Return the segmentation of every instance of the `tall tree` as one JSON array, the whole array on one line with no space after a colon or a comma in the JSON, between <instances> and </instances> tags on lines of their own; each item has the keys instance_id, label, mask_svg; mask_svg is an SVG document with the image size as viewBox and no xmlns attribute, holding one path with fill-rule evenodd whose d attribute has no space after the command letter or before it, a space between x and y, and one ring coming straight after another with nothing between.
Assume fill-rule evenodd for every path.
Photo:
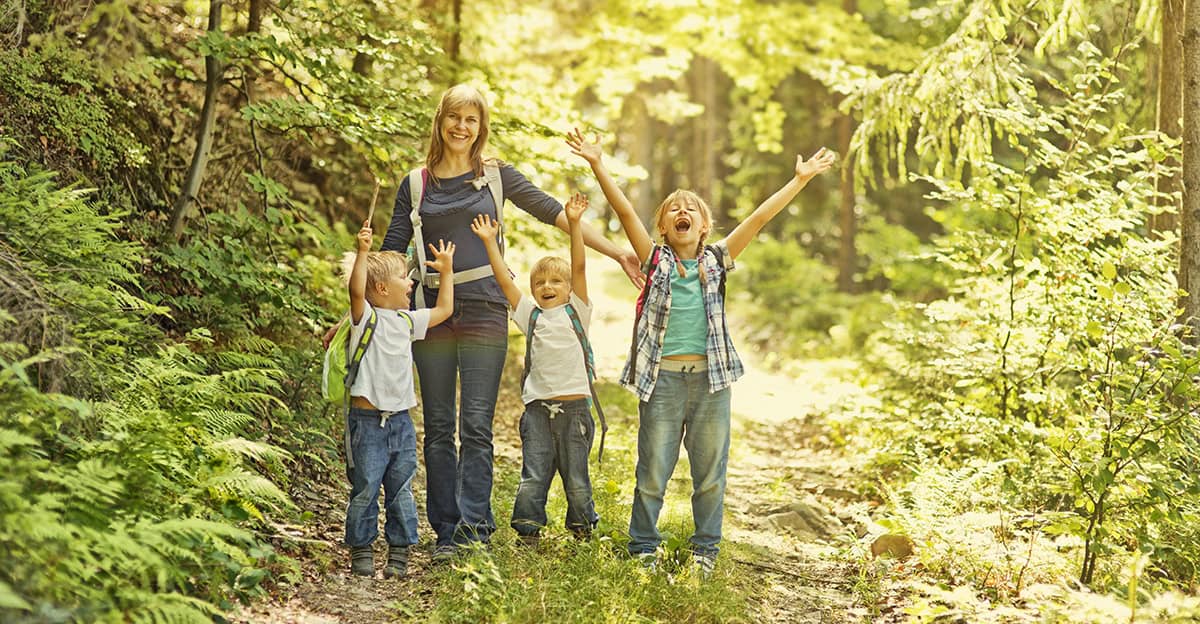
<instances>
[{"instance_id":1,"label":"tall tree","mask_svg":"<svg viewBox=\"0 0 1200 624\"><path fill-rule=\"evenodd\" d=\"M1183 198L1181 212L1181 236L1179 286L1186 294L1182 303L1183 319L1192 330L1191 339L1194 344L1200 337L1200 1L1194 0L1186 3L1182 43L1183 89L1183 174Z\"/></svg>"},{"instance_id":2,"label":"tall tree","mask_svg":"<svg viewBox=\"0 0 1200 624\"><path fill-rule=\"evenodd\" d=\"M857 265L856 241L857 223L855 208L854 172L849 160L850 146L853 133L853 116L848 110L838 120L837 128L839 151L844 163L840 170L839 223L840 234L838 260L838 289L843 292L851 292L854 288L854 276ZM857 0L843 0L842 6L847 15L853 16L857 11Z\"/></svg>"},{"instance_id":3,"label":"tall tree","mask_svg":"<svg viewBox=\"0 0 1200 624\"><path fill-rule=\"evenodd\" d=\"M1181 133L1180 123L1182 99L1181 84L1182 36L1181 27L1185 0L1162 0L1161 11L1161 37L1157 102L1157 130L1176 139ZM1179 174L1159 177L1156 184L1156 191L1160 194L1174 194L1180 191ZM1176 212L1157 214L1151 221L1152 229L1161 231L1174 230L1177 226ZM1178 209L1178 200L1160 197L1156 203L1160 206L1173 205ZM1171 158L1171 166L1178 166L1178 162Z\"/></svg>"},{"instance_id":4,"label":"tall tree","mask_svg":"<svg viewBox=\"0 0 1200 624\"><path fill-rule=\"evenodd\" d=\"M182 235L186 214L194 202L206 169L210 151L219 90L222 83L222 63L211 49L205 58L206 81L204 101L197 131L196 146L184 185L174 205L170 223L172 233L177 239ZM221 33L221 16L223 0L210 0L208 34Z\"/></svg>"}]
</instances>

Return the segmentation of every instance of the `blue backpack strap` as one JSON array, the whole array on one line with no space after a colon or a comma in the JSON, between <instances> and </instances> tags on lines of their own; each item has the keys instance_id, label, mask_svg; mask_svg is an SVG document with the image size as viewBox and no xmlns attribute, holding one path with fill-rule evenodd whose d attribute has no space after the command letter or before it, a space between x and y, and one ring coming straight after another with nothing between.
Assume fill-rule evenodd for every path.
<instances>
[{"instance_id":1,"label":"blue backpack strap","mask_svg":"<svg viewBox=\"0 0 1200 624\"><path fill-rule=\"evenodd\" d=\"M354 466L354 460L351 447L351 439L349 426L350 390L357 375L363 358L375 331L378 319L376 310L372 307L357 345L352 346L348 341L347 346L347 369L344 384L345 389L343 403L343 409L345 416L344 444L348 468L352 470Z\"/></svg>"},{"instance_id":2,"label":"blue backpack strap","mask_svg":"<svg viewBox=\"0 0 1200 624\"><path fill-rule=\"evenodd\" d=\"M569 302L564 306L573 329L584 353L585 365L592 404L594 406L601 424L601 438L598 453L598 463L602 463L604 444L608 427L595 389L594 380L596 376L595 370L594 355L579 316L573 306Z\"/></svg>"},{"instance_id":3,"label":"blue backpack strap","mask_svg":"<svg viewBox=\"0 0 1200 624\"><path fill-rule=\"evenodd\" d=\"M534 331L537 321L541 314L541 309L534 305L527 325L526 340L526 346L524 360L524 368L522 376L521 386L522 392L531 368L531 354Z\"/></svg>"}]
</instances>

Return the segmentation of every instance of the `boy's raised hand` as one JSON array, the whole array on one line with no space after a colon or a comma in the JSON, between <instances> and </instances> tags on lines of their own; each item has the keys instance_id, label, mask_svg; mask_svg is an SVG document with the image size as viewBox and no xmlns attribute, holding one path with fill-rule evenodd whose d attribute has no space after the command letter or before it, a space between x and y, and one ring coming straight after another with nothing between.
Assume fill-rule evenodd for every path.
<instances>
[{"instance_id":1,"label":"boy's raised hand","mask_svg":"<svg viewBox=\"0 0 1200 624\"><path fill-rule=\"evenodd\" d=\"M489 215L483 214L478 214L474 219L470 226L472 231L481 239L485 242L496 239L498 235L499 226L497 221Z\"/></svg>"},{"instance_id":2,"label":"boy's raised hand","mask_svg":"<svg viewBox=\"0 0 1200 624\"><path fill-rule=\"evenodd\" d=\"M370 225L370 221L369 219L364 222L362 227L356 236L356 240L357 250L360 252L366 252L370 250L373 238L373 230Z\"/></svg>"},{"instance_id":3,"label":"boy's raised hand","mask_svg":"<svg viewBox=\"0 0 1200 624\"><path fill-rule=\"evenodd\" d=\"M822 147L807 161L798 153L795 168L795 174L798 179L806 181L830 169L836 160L836 154Z\"/></svg>"},{"instance_id":4,"label":"boy's raised hand","mask_svg":"<svg viewBox=\"0 0 1200 624\"><path fill-rule=\"evenodd\" d=\"M601 161L603 153L599 141L599 134L595 135L592 141L587 141L579 130L580 129L576 128L572 132L568 132L565 140L572 153L585 159L588 163L593 165L597 164Z\"/></svg>"},{"instance_id":5,"label":"boy's raised hand","mask_svg":"<svg viewBox=\"0 0 1200 624\"><path fill-rule=\"evenodd\" d=\"M589 205L589 201L587 197L578 192L572 194L565 207L565 211L569 222L578 223Z\"/></svg>"},{"instance_id":6,"label":"boy's raised hand","mask_svg":"<svg viewBox=\"0 0 1200 624\"><path fill-rule=\"evenodd\" d=\"M439 239L437 247L432 243L427 244L430 250L435 259L426 261L426 265L440 274L453 273L453 258L455 247L453 242L448 243L443 240Z\"/></svg>"}]
</instances>

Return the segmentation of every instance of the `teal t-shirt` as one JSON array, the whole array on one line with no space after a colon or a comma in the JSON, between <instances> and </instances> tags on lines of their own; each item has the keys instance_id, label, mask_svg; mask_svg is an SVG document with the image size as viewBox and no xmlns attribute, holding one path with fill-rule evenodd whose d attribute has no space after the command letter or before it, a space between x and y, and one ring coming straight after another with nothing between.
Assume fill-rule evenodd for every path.
<instances>
[{"instance_id":1,"label":"teal t-shirt","mask_svg":"<svg viewBox=\"0 0 1200 624\"><path fill-rule=\"evenodd\" d=\"M686 275L680 278L677 268L671 270L671 298L670 311L662 349L662 356L679 355L706 355L707 322L698 270L698 260L682 260Z\"/></svg>"}]
</instances>

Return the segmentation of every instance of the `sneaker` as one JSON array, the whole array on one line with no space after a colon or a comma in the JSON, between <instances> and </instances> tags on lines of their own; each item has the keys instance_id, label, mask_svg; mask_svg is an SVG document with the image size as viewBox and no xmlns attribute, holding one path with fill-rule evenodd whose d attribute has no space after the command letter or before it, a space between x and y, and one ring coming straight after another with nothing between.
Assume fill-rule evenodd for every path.
<instances>
[{"instance_id":1,"label":"sneaker","mask_svg":"<svg viewBox=\"0 0 1200 624\"><path fill-rule=\"evenodd\" d=\"M383 576L388 579L403 578L407 576L408 550L408 546L389 546L388 559L383 571Z\"/></svg>"},{"instance_id":2,"label":"sneaker","mask_svg":"<svg viewBox=\"0 0 1200 624\"><path fill-rule=\"evenodd\" d=\"M712 576L716 563L716 556L707 554L693 553L691 560L693 566L702 580L708 580Z\"/></svg>"},{"instance_id":3,"label":"sneaker","mask_svg":"<svg viewBox=\"0 0 1200 624\"><path fill-rule=\"evenodd\" d=\"M374 563L373 550L371 546L365 546L351 547L351 574L358 576L370 577L374 576Z\"/></svg>"},{"instance_id":4,"label":"sneaker","mask_svg":"<svg viewBox=\"0 0 1200 624\"><path fill-rule=\"evenodd\" d=\"M644 569L651 573L657 572L659 565L656 554L653 551L648 553L638 553L634 556Z\"/></svg>"},{"instance_id":5,"label":"sneaker","mask_svg":"<svg viewBox=\"0 0 1200 624\"><path fill-rule=\"evenodd\" d=\"M431 557L432 562L438 564L447 563L454 559L457 554L457 547L452 544L440 544L435 547Z\"/></svg>"}]
</instances>

